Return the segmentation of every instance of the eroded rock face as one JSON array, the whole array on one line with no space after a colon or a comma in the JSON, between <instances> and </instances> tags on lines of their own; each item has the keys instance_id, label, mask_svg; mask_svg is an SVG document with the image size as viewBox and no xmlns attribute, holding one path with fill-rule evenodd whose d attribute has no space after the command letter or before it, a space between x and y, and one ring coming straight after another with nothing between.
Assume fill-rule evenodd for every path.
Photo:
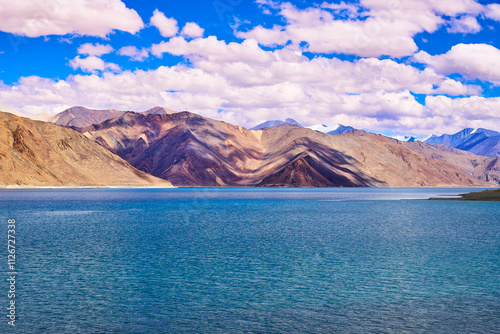
<instances>
[{"instance_id":1,"label":"eroded rock face","mask_svg":"<svg viewBox=\"0 0 500 334\"><path fill-rule=\"evenodd\" d=\"M206 118L189 112L149 114L141 114L129 112L100 124L83 127L79 131L121 157L138 169L170 181L175 185L184 186L468 186L491 185L478 168L470 167L469 157L450 152L454 159L441 157L437 152L444 152L425 144L425 153L393 139L356 130L338 135L330 135L309 129L292 126L273 127L262 130L248 130L242 127ZM479 165L487 163L486 158L474 156Z\"/></svg>"},{"instance_id":2,"label":"eroded rock face","mask_svg":"<svg viewBox=\"0 0 500 334\"><path fill-rule=\"evenodd\" d=\"M0 186L14 185L25 186L170 186L169 182L149 175L134 168L130 164L74 130L43 122L36 121L0 112Z\"/></svg>"}]
</instances>

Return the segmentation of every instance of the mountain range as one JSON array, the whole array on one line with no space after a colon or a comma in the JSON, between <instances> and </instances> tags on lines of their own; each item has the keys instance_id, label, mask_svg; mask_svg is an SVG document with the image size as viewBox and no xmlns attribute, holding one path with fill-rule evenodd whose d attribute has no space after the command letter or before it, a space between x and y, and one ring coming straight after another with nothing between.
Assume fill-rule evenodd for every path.
<instances>
[{"instance_id":1,"label":"mountain range","mask_svg":"<svg viewBox=\"0 0 500 334\"><path fill-rule=\"evenodd\" d=\"M77 107L70 108L50 118L49 121L55 124L66 127L82 127L93 124L98 124L107 120L120 116L126 112L113 109L100 110L90 109L79 106ZM143 114L168 114L175 113L175 111L160 107L155 107L143 112Z\"/></svg>"},{"instance_id":2,"label":"mountain range","mask_svg":"<svg viewBox=\"0 0 500 334\"><path fill-rule=\"evenodd\" d=\"M420 142L404 142L348 127L323 125L305 128L291 119L274 126L270 123L256 130L249 130L243 127L207 118L187 111L177 112L159 106L143 112L100 111L79 107L67 110L51 119L61 125L38 122L3 113L2 133L11 133L1 138L0 185L100 185L223 186L463 186L496 186L500 180L500 166L498 158L479 156L437 143L433 146ZM327 134L339 130L339 134Z\"/></svg>"},{"instance_id":3,"label":"mountain range","mask_svg":"<svg viewBox=\"0 0 500 334\"><path fill-rule=\"evenodd\" d=\"M188 112L181 112L161 115L127 112L119 117L77 129L86 136L127 161L138 169L167 180L178 186L452 186L491 185L490 181L500 179L495 170L488 169L494 159L450 152L446 153L427 144L418 152L413 149L410 143L404 143L381 135L355 130L336 135L331 135L295 125L266 127L262 130L249 130L240 126L210 119Z\"/></svg>"},{"instance_id":4,"label":"mountain range","mask_svg":"<svg viewBox=\"0 0 500 334\"><path fill-rule=\"evenodd\" d=\"M306 128L308 128L317 131L329 134L338 134L354 130L354 127L346 126L338 124L334 125L326 124L319 124L317 125L310 126ZM273 120L264 122L250 129L251 130L263 130L267 128L273 127L284 126L294 126L303 128L303 126L293 119L288 118L284 121L278 120Z\"/></svg>"},{"instance_id":5,"label":"mountain range","mask_svg":"<svg viewBox=\"0 0 500 334\"><path fill-rule=\"evenodd\" d=\"M467 128L452 135L446 134L439 136L432 135L431 137L425 140L425 142L431 145L441 144L461 150L470 152L478 155L492 157L496 157L500 156L500 133L495 131L481 128L475 129Z\"/></svg>"}]
</instances>

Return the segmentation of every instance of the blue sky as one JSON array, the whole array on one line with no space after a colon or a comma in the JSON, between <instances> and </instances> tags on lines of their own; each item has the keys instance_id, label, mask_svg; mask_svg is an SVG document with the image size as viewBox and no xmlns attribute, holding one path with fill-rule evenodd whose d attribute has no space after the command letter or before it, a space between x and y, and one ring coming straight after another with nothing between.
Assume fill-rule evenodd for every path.
<instances>
[{"instance_id":1,"label":"blue sky","mask_svg":"<svg viewBox=\"0 0 500 334\"><path fill-rule=\"evenodd\" d=\"M455 132L465 127L483 127L500 130L500 13L498 2L469 0L437 1L426 0L292 1L255 0L167 1L21 0L0 3L0 103L28 114L54 114L72 106L81 105L91 108L142 111L158 105L175 110L188 110L210 117L249 127L266 120L292 118L305 125L322 123L341 124L387 132L421 134Z\"/></svg>"}]
</instances>

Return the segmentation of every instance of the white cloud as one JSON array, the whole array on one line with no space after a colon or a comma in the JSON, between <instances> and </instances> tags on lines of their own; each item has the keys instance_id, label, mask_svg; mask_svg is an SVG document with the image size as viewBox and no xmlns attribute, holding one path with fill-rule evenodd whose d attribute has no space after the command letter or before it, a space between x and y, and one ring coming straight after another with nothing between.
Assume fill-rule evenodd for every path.
<instances>
[{"instance_id":1,"label":"white cloud","mask_svg":"<svg viewBox=\"0 0 500 334\"><path fill-rule=\"evenodd\" d=\"M224 41L220 41L214 36L210 36L206 38L200 38L188 41L182 37L176 37L172 38L168 41L153 45L151 49L152 54L159 57L164 53L169 53L173 55L183 55L193 59L206 59L213 62L228 62L232 61L251 62L272 62L274 58L272 54L261 49L255 40L246 40L241 43L232 42L228 44Z\"/></svg>"},{"instance_id":2,"label":"white cloud","mask_svg":"<svg viewBox=\"0 0 500 334\"><path fill-rule=\"evenodd\" d=\"M188 22L184 27L181 32L181 35L188 38L195 38L202 37L204 33L204 29L198 26L196 23L192 22Z\"/></svg>"},{"instance_id":3,"label":"white cloud","mask_svg":"<svg viewBox=\"0 0 500 334\"><path fill-rule=\"evenodd\" d=\"M373 58L363 59L353 62L317 57L311 60L303 56L298 52L286 48L272 52L262 50L255 40L246 40L241 43L226 43L211 36L207 38L187 41L181 37L176 37L151 47L153 55L160 56L164 53L187 57L196 67L210 73L214 73L223 77L232 85L248 87L258 85L264 86L286 82L291 82L330 89L338 93L347 93L352 94L378 91L397 92L408 90L420 94L436 94L463 95L477 94L481 91L479 87L466 85L438 74L432 69L421 71L412 66L401 64L389 59L381 60Z\"/></svg>"},{"instance_id":4,"label":"white cloud","mask_svg":"<svg viewBox=\"0 0 500 334\"><path fill-rule=\"evenodd\" d=\"M453 33L462 33L467 34L480 32L482 28L475 17L468 15L461 18L451 18L450 25L447 29L448 32Z\"/></svg>"},{"instance_id":5,"label":"white cloud","mask_svg":"<svg viewBox=\"0 0 500 334\"><path fill-rule=\"evenodd\" d=\"M81 45L78 49L78 54L82 54L90 56L99 56L113 52L113 48L109 45L104 45L97 43L95 44L88 43Z\"/></svg>"},{"instance_id":6,"label":"white cloud","mask_svg":"<svg viewBox=\"0 0 500 334\"><path fill-rule=\"evenodd\" d=\"M476 127L493 128L498 129L500 125L500 115L497 113L500 108L500 98L487 98L476 96L465 98L460 98L454 99L444 96L428 96L426 99L426 106L432 111L434 116L441 118L449 123L453 123L456 129L468 127Z\"/></svg>"},{"instance_id":7,"label":"white cloud","mask_svg":"<svg viewBox=\"0 0 500 334\"><path fill-rule=\"evenodd\" d=\"M346 4L346 3L342 1L342 2L338 4L336 3L331 3L323 2L320 7L323 8L330 9L337 13L340 13L345 12L349 14L349 16L354 16L357 11L358 13L359 7L353 4Z\"/></svg>"},{"instance_id":8,"label":"white cloud","mask_svg":"<svg viewBox=\"0 0 500 334\"><path fill-rule=\"evenodd\" d=\"M378 57L384 55L395 57L409 56L418 50L413 38L418 32L433 32L446 22L443 15L454 17L460 14L468 14L477 15L483 10L481 5L472 0L442 1L420 0L391 1L369 0L360 0L360 9L350 4L333 4L323 3L321 8L314 7L303 9L299 9L288 2L281 4L279 13L286 21L286 25L273 27L269 29L261 26L257 26L247 32L237 31L237 36L241 38L254 38L261 44L267 46L286 45L290 40L295 48L316 53L345 53L358 55L364 57ZM453 23L458 28L459 23L466 26L471 32L476 29L470 19ZM347 19L340 19L331 12L338 14L339 10L346 10L352 15ZM357 13L355 20L352 16Z\"/></svg>"},{"instance_id":9,"label":"white cloud","mask_svg":"<svg viewBox=\"0 0 500 334\"><path fill-rule=\"evenodd\" d=\"M90 56L85 58L81 58L78 56L71 60L70 61L70 65L74 70L81 69L82 71L91 73L97 71L104 71L108 70L115 71L120 71L120 67L118 65L111 63L105 63L102 59L95 56Z\"/></svg>"},{"instance_id":10,"label":"white cloud","mask_svg":"<svg viewBox=\"0 0 500 334\"><path fill-rule=\"evenodd\" d=\"M279 1L269 0L255 0L255 3L262 7L278 8L279 8Z\"/></svg>"},{"instance_id":11,"label":"white cloud","mask_svg":"<svg viewBox=\"0 0 500 334\"><path fill-rule=\"evenodd\" d=\"M56 0L20 0L16 1L0 1L0 30L6 32L24 36L33 37L52 35L61 35L72 34L104 37L108 35L114 30L120 30L134 34L143 28L144 24L137 12L129 8L120 0L101 1L97 0L74 0L70 1Z\"/></svg>"},{"instance_id":12,"label":"white cloud","mask_svg":"<svg viewBox=\"0 0 500 334\"><path fill-rule=\"evenodd\" d=\"M413 56L414 60L418 62L427 64L434 68L439 73L447 75L449 74L458 73L471 80L478 79L488 81L500 86L500 68L498 65L500 62L500 50L488 44L459 44L454 46L445 54L432 56L423 50Z\"/></svg>"},{"instance_id":13,"label":"white cloud","mask_svg":"<svg viewBox=\"0 0 500 334\"><path fill-rule=\"evenodd\" d=\"M147 50L143 49L138 49L134 46L127 46L120 49L116 52L120 55L127 56L136 61L142 61L148 57L149 56L149 52Z\"/></svg>"},{"instance_id":14,"label":"white cloud","mask_svg":"<svg viewBox=\"0 0 500 334\"><path fill-rule=\"evenodd\" d=\"M433 16L435 14L444 15L454 17L460 14L480 14L484 8L474 0L443 0L439 1L431 0L397 0L393 1L387 0L361 0L360 2L362 6L371 10L377 13L387 10L390 10L402 11L397 14L404 14L404 16L409 14ZM422 18L414 18L418 21Z\"/></svg>"},{"instance_id":15,"label":"white cloud","mask_svg":"<svg viewBox=\"0 0 500 334\"><path fill-rule=\"evenodd\" d=\"M150 25L157 27L160 32L161 36L166 37L171 37L176 35L179 29L176 20L172 18L167 18L160 10L156 9L153 14L153 15L150 19Z\"/></svg>"},{"instance_id":16,"label":"white cloud","mask_svg":"<svg viewBox=\"0 0 500 334\"><path fill-rule=\"evenodd\" d=\"M485 7L485 16L493 20L500 21L500 4L490 4Z\"/></svg>"}]
</instances>

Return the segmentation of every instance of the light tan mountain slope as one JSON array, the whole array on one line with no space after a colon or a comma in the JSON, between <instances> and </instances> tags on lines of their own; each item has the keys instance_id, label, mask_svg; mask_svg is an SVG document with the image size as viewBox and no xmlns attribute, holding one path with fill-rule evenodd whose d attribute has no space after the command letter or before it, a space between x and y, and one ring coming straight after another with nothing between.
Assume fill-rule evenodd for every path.
<instances>
[{"instance_id":1,"label":"light tan mountain slope","mask_svg":"<svg viewBox=\"0 0 500 334\"><path fill-rule=\"evenodd\" d=\"M135 169L125 161L74 130L47 123L20 117L7 113L0 112L0 186L14 185L23 186L136 186L140 187L151 186L170 186L169 182L157 178Z\"/></svg>"},{"instance_id":2,"label":"light tan mountain slope","mask_svg":"<svg viewBox=\"0 0 500 334\"><path fill-rule=\"evenodd\" d=\"M500 183L500 159L492 157L478 156L470 152L459 150L454 148L439 144L432 146L428 144L420 142L407 142L404 145L432 160L441 160L457 167L465 171L476 178L487 182Z\"/></svg>"}]
</instances>

